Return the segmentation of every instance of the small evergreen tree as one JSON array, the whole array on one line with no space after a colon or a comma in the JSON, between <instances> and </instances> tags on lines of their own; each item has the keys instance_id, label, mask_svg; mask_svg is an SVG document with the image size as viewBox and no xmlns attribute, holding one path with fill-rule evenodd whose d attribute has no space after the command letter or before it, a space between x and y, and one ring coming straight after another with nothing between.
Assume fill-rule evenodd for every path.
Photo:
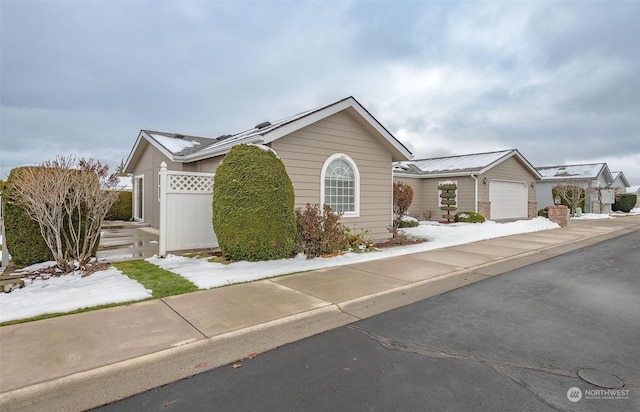
<instances>
[{"instance_id":1,"label":"small evergreen tree","mask_svg":"<svg viewBox=\"0 0 640 412\"><path fill-rule=\"evenodd\" d=\"M441 192L440 197L441 198L440 203L441 204L440 209L445 211L447 213L442 215L443 218L447 220L447 222L452 222L456 215L451 213L457 210L456 203L457 205L456 198L457 183L450 182L446 183L439 184L438 188Z\"/></svg>"}]
</instances>

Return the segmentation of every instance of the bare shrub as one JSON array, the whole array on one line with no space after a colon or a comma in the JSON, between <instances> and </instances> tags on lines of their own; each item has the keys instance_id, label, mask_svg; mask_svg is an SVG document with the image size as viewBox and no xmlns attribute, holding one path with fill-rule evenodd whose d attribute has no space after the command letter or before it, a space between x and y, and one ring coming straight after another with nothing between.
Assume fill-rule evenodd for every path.
<instances>
[{"instance_id":1,"label":"bare shrub","mask_svg":"<svg viewBox=\"0 0 640 412\"><path fill-rule=\"evenodd\" d=\"M412 203L414 194L413 188L408 183L397 181L393 183L393 213L394 213L392 225L390 229L393 238L398 237L398 229L401 224L403 216L405 215Z\"/></svg>"},{"instance_id":2,"label":"bare shrub","mask_svg":"<svg viewBox=\"0 0 640 412\"><path fill-rule=\"evenodd\" d=\"M309 258L330 254L344 250L347 244L346 228L340 222L341 214L332 212L331 208L325 204L320 212L318 205L306 204L306 208L302 210L299 208L295 210L297 229L297 234L294 251L298 253L303 253Z\"/></svg>"},{"instance_id":3,"label":"bare shrub","mask_svg":"<svg viewBox=\"0 0 640 412\"><path fill-rule=\"evenodd\" d=\"M94 159L77 159L73 156L65 157L59 156L54 160L45 162L39 167L27 167L17 176L14 185L14 193L16 201L24 206L31 218L39 224L41 233L59 268L66 274L77 268L84 269L91 260L94 251L97 246L100 234L100 228L106 214L117 199L118 194L114 190L118 183L117 175L110 175L108 166Z\"/></svg>"}]
</instances>

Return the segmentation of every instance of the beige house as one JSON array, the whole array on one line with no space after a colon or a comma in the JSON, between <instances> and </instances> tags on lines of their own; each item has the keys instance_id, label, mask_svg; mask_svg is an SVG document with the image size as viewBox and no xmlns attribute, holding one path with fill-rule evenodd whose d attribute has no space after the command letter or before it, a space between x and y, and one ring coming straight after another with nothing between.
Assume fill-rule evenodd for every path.
<instances>
[{"instance_id":1,"label":"beige house","mask_svg":"<svg viewBox=\"0 0 640 412\"><path fill-rule=\"evenodd\" d=\"M502 151L396 162L394 166L394 179L410 184L414 191L414 199L409 211L410 215L419 219L434 220L442 220L441 200L439 187L441 183L453 182L457 184L456 199L457 212L476 212L491 220L514 219L525 219L535 217L537 212L535 193L537 180L542 176L516 149Z\"/></svg>"},{"instance_id":2,"label":"beige house","mask_svg":"<svg viewBox=\"0 0 640 412\"><path fill-rule=\"evenodd\" d=\"M392 162L409 160L411 153L352 96L337 102L274 122L263 122L244 132L212 138L145 130L141 131L126 162L125 171L134 175L133 209L135 220L147 222L157 228L160 218L159 173L162 161L166 163L168 170L199 173L214 172L226 153L236 144L261 144L272 148L283 162L294 186L296 207L304 207L306 203L331 205L332 209L343 212L342 223L355 230L366 229L373 239L383 239L389 236L387 229L392 219Z\"/></svg>"}]
</instances>

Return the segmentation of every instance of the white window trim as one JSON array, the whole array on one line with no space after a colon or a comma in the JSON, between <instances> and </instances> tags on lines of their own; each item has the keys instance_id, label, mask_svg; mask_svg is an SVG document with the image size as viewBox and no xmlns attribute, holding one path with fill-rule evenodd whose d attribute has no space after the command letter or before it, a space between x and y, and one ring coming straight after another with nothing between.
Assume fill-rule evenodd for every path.
<instances>
[{"instance_id":1,"label":"white window trim","mask_svg":"<svg viewBox=\"0 0 640 412\"><path fill-rule=\"evenodd\" d=\"M325 203L325 178L327 169L330 163L337 159L342 159L349 163L353 169L355 180L355 211L351 212L344 212L342 216L344 218L355 218L360 217L360 177L358 168L354 160L346 154L340 153L336 153L331 156L324 162L321 173L320 180L320 197L322 207Z\"/></svg>"},{"instance_id":2,"label":"white window trim","mask_svg":"<svg viewBox=\"0 0 640 412\"><path fill-rule=\"evenodd\" d=\"M135 221L144 221L144 174L140 175L134 176L134 189L133 187L134 193L133 192L134 205L133 216ZM142 186L140 204L141 202L140 208L141 216L139 217L135 216L138 209L138 201L137 196L138 190L138 185Z\"/></svg>"}]
</instances>

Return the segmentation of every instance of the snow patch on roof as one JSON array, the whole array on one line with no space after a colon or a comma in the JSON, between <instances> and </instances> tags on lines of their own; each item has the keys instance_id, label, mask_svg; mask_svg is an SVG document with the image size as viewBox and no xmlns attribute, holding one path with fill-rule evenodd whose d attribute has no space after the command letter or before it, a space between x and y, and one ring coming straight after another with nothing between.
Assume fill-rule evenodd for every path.
<instances>
[{"instance_id":1,"label":"snow patch on roof","mask_svg":"<svg viewBox=\"0 0 640 412\"><path fill-rule=\"evenodd\" d=\"M568 165L564 166L538 167L537 169L542 176L543 179L553 179L557 180L568 179L596 179L604 166L604 163L598 163L596 164Z\"/></svg>"},{"instance_id":2,"label":"snow patch on roof","mask_svg":"<svg viewBox=\"0 0 640 412\"><path fill-rule=\"evenodd\" d=\"M399 162L394 165L394 171L402 173L416 173L418 168L420 174L429 174L479 171L504 157L514 150L505 150L503 151L474 154L446 157L423 159L409 161Z\"/></svg>"},{"instance_id":3,"label":"snow patch on roof","mask_svg":"<svg viewBox=\"0 0 640 412\"><path fill-rule=\"evenodd\" d=\"M178 154L184 150L195 146L200 144L199 142L182 138L173 138L158 134L150 133L149 135L159 143L170 152L174 154Z\"/></svg>"},{"instance_id":4,"label":"snow patch on roof","mask_svg":"<svg viewBox=\"0 0 640 412\"><path fill-rule=\"evenodd\" d=\"M626 193L630 193L633 194L640 192L640 185L633 185L631 186L626 188Z\"/></svg>"}]
</instances>

